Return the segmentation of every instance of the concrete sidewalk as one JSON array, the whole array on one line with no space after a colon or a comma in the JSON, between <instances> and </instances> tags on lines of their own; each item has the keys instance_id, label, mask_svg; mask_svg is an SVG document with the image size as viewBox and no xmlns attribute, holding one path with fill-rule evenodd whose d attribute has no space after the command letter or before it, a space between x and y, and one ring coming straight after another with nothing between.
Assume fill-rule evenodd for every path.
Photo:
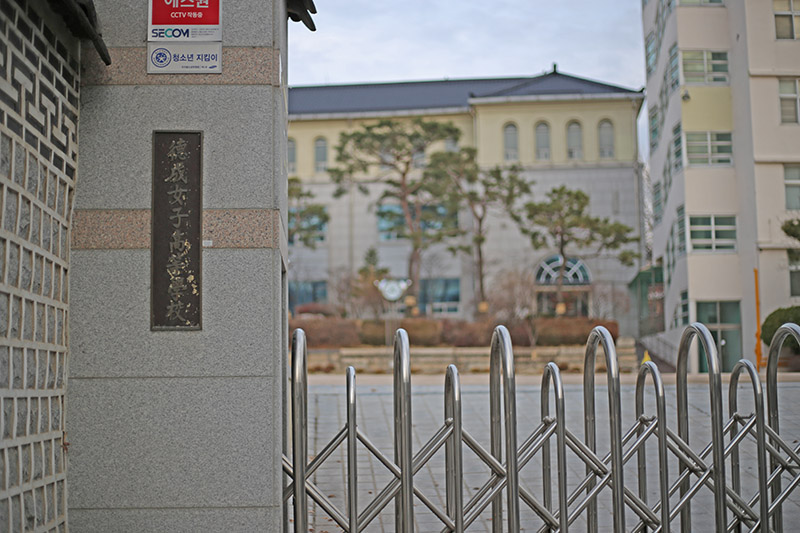
<instances>
[{"instance_id":1,"label":"concrete sidewalk","mask_svg":"<svg viewBox=\"0 0 800 533\"><path fill-rule=\"evenodd\" d=\"M323 448L345 423L345 388L343 375L309 375L309 455L313 456ZM392 425L393 418L392 375L358 375L358 426L387 457L393 457ZM416 375L412 377L412 411L414 452L420 449L443 424L444 376ZM463 428L488 449L489 429L488 374L467 374L462 376ZM690 443L697 453L710 441L710 404L706 376L691 376L689 390ZM540 375L517 376L518 443L522 442L540 423ZM781 436L795 447L800 436L800 375L781 375L779 393L781 413ZM345 510L346 457L343 445L313 475L313 481L341 510ZM359 444L359 511L363 509L392 478L384 466ZM438 506L445 508L445 478L444 451L440 450L415 476L415 484ZM564 374L567 405L567 428L582 440L584 423L582 375ZM714 529L713 492L703 487L692 501L693 531L710 531ZM599 456L608 452L608 401L604 375L597 374L596 400ZM487 478L489 470L472 451L464 447L465 504ZM756 490L757 472L754 442L748 438L740 447L743 495L749 500ZM623 434L635 424L635 374L622 377L622 402ZM542 498L542 461L540 452L520 472L521 483L538 499ZM415 525L418 532L441 531L441 522L415 497ZM658 468L654 437L648 444L648 502L658 500ZM338 526L318 507L311 502L310 523L317 533L339 531ZM585 476L585 464L569 450L568 455L568 485L571 491ZM604 488L599 499L600 531L610 531L612 522L610 490ZM674 375L665 375L668 425L675 430L676 414ZM798 488L784 504L785 524L800 523L800 492ZM391 504L365 530L374 532L394 531L393 505ZM523 531L537 531L542 521L522 503L521 521ZM626 487L638 493L635 455L625 466ZM467 530L490 532L490 513L488 509ZM752 387L740 389L740 411L749 412L752 401ZM677 475L677 462L670 453L669 478L673 481ZM585 531L586 524L582 515L571 526L577 531ZM648 412L653 412L652 385L646 391ZM625 519L629 529L637 520L629 510ZM723 405L727 419L727 379L723 392ZM553 437L552 458L554 471L556 454ZM671 501L672 506L677 502L677 494Z\"/></svg>"}]
</instances>

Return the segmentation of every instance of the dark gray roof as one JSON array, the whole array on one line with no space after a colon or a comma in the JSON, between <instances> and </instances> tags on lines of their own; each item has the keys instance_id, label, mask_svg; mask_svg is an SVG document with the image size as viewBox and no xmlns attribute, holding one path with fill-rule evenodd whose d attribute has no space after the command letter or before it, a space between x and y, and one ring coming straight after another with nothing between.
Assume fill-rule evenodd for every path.
<instances>
[{"instance_id":1,"label":"dark gray roof","mask_svg":"<svg viewBox=\"0 0 800 533\"><path fill-rule=\"evenodd\" d=\"M633 90L569 75L555 71L542 75L530 77L470 79L409 82L289 87L289 114L357 113L461 107L467 107L469 98L547 95L637 93Z\"/></svg>"}]
</instances>

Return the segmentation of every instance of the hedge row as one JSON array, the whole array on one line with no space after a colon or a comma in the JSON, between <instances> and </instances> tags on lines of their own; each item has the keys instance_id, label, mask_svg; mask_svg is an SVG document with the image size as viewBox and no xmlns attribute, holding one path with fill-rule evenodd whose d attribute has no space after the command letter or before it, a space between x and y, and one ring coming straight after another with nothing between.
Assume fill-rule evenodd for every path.
<instances>
[{"instance_id":1,"label":"hedge row","mask_svg":"<svg viewBox=\"0 0 800 533\"><path fill-rule=\"evenodd\" d=\"M309 319L290 319L290 331L299 328L305 329L309 347L321 347L332 348L371 345L381 346L386 344L386 323L382 320L364 321L329 317ZM394 322L390 327L398 326L407 330L411 344L418 346L488 346L491 342L491 337L496 323L491 321L474 322L451 320L437 320L421 318L409 318ZM536 332L536 344L544 346L584 344L591 330L598 325L605 326L616 340L619 332L616 321L592 319L581 317L561 317L557 318L538 318L534 321ZM509 328L513 344L517 346L530 346L530 334L523 325L517 325Z\"/></svg>"}]
</instances>

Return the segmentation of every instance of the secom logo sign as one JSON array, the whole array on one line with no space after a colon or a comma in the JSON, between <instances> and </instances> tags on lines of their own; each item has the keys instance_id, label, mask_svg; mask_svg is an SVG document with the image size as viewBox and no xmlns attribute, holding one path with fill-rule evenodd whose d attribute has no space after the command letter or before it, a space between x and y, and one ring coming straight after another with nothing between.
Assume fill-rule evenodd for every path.
<instances>
[{"instance_id":1,"label":"secom logo sign","mask_svg":"<svg viewBox=\"0 0 800 533\"><path fill-rule=\"evenodd\" d=\"M151 37L157 39L170 38L174 38L178 39L183 38L189 38L189 29L187 28L179 29L181 28L168 28L162 29L152 28L151 31Z\"/></svg>"}]
</instances>

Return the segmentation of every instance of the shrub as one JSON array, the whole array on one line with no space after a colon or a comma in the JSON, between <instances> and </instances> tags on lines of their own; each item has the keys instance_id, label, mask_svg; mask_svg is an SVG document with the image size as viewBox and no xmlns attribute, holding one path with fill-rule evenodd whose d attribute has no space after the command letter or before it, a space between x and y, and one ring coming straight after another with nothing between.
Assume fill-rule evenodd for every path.
<instances>
[{"instance_id":1,"label":"shrub","mask_svg":"<svg viewBox=\"0 0 800 533\"><path fill-rule=\"evenodd\" d=\"M547 318L541 317L535 319L537 338L537 345L549 346L585 344L593 328L597 326L605 326L615 341L619 334L619 328L616 321L595 319L584 317L559 317Z\"/></svg>"},{"instance_id":2,"label":"shrub","mask_svg":"<svg viewBox=\"0 0 800 533\"><path fill-rule=\"evenodd\" d=\"M313 318L311 319L293 319L289 321L290 332L297 328L301 328L305 331L307 340L308 347L313 348L323 347L330 348L334 348L352 346L356 346L360 344L359 340L358 329L355 322L352 320L337 318Z\"/></svg>"},{"instance_id":3,"label":"shrub","mask_svg":"<svg viewBox=\"0 0 800 533\"><path fill-rule=\"evenodd\" d=\"M779 327L788 322L800 324L800 306L793 306L795 307L780 308L770 313L764 321L761 330L761 339L765 344L770 345L772 338ZM800 353L800 347L792 337L788 337L783 345L789 348L796 354Z\"/></svg>"},{"instance_id":4,"label":"shrub","mask_svg":"<svg viewBox=\"0 0 800 533\"><path fill-rule=\"evenodd\" d=\"M405 329L408 333L410 344L418 346L436 346L441 343L442 335L442 323L437 320L422 318L407 318L400 321L400 327Z\"/></svg>"},{"instance_id":5,"label":"shrub","mask_svg":"<svg viewBox=\"0 0 800 533\"><path fill-rule=\"evenodd\" d=\"M489 346L493 330L493 324L489 321L472 322L452 320L444 320L442 323L442 342L447 345L459 347Z\"/></svg>"},{"instance_id":6,"label":"shrub","mask_svg":"<svg viewBox=\"0 0 800 533\"><path fill-rule=\"evenodd\" d=\"M358 335L362 344L378 346L382 346L386 344L386 340L385 321L381 320L363 320L358 329Z\"/></svg>"}]
</instances>

